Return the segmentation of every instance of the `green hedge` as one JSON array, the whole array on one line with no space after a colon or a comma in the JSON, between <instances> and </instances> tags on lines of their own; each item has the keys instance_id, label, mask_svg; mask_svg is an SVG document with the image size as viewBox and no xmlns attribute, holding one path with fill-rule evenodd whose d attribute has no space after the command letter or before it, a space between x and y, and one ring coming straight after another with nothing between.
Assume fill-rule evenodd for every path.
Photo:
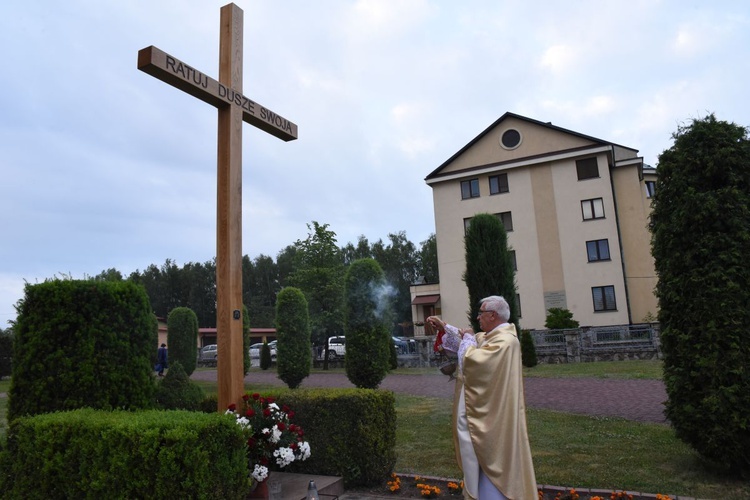
<instances>
[{"instance_id":1,"label":"green hedge","mask_svg":"<svg viewBox=\"0 0 750 500\"><path fill-rule=\"evenodd\" d=\"M19 418L11 422L6 447L0 455L0 488L4 498L15 499L88 498L169 498L244 499L247 493L247 463L244 437L234 420L223 415L181 411L106 412L98 410L84 409Z\"/></svg>"},{"instance_id":2,"label":"green hedge","mask_svg":"<svg viewBox=\"0 0 750 500\"><path fill-rule=\"evenodd\" d=\"M280 405L286 405L294 411L293 423L301 425L311 448L311 456L307 461L291 464L289 471L343 477L346 487L378 485L391 474L396 461L396 421L395 398L391 391L367 389L298 389L273 394Z\"/></svg>"},{"instance_id":3,"label":"green hedge","mask_svg":"<svg viewBox=\"0 0 750 500\"><path fill-rule=\"evenodd\" d=\"M152 372L156 355L157 323L144 288L129 282L108 282L65 280L53 280L42 283L25 285L25 296L20 303L14 335L14 351L12 381L9 393L8 421L21 416L87 407L101 409L142 409L151 407L155 386Z\"/></svg>"}]
</instances>

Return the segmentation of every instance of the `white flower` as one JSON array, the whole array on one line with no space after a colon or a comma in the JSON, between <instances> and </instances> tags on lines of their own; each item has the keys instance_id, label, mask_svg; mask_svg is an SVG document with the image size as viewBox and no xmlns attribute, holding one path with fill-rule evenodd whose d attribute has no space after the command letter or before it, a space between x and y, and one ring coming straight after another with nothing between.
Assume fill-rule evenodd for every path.
<instances>
[{"instance_id":1,"label":"white flower","mask_svg":"<svg viewBox=\"0 0 750 500\"><path fill-rule=\"evenodd\" d=\"M238 417L237 420L237 424L241 426L243 429L247 429L251 428L251 425L250 420L245 417Z\"/></svg>"},{"instance_id":2,"label":"white flower","mask_svg":"<svg viewBox=\"0 0 750 500\"><path fill-rule=\"evenodd\" d=\"M279 466L283 468L291 463L295 460L294 451L290 448L283 447L278 449L273 452L274 457L277 457L276 462Z\"/></svg>"},{"instance_id":3,"label":"white flower","mask_svg":"<svg viewBox=\"0 0 750 500\"><path fill-rule=\"evenodd\" d=\"M278 443L281 437L282 433L276 425L271 429L265 428L261 431L265 437L266 435L270 443L274 444Z\"/></svg>"},{"instance_id":4,"label":"white flower","mask_svg":"<svg viewBox=\"0 0 750 500\"><path fill-rule=\"evenodd\" d=\"M256 464L252 473L252 476L256 481L261 482L265 480L268 476L268 468L259 464Z\"/></svg>"},{"instance_id":5,"label":"white flower","mask_svg":"<svg viewBox=\"0 0 750 500\"><path fill-rule=\"evenodd\" d=\"M269 409L275 412L279 411L279 408L277 404L275 403L270 403L268 406Z\"/></svg>"},{"instance_id":6,"label":"white flower","mask_svg":"<svg viewBox=\"0 0 750 500\"><path fill-rule=\"evenodd\" d=\"M298 450L300 454L300 459L303 461L310 457L311 453L310 447L309 443L305 441L306 442L301 442L298 447Z\"/></svg>"}]
</instances>

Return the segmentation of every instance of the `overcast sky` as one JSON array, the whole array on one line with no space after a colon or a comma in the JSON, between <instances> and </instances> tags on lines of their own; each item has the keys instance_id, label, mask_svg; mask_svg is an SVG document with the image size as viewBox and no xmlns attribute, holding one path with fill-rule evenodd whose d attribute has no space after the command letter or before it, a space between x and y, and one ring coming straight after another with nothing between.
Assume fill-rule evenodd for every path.
<instances>
[{"instance_id":1,"label":"overcast sky","mask_svg":"<svg viewBox=\"0 0 750 500\"><path fill-rule=\"evenodd\" d=\"M507 111L640 150L647 164L655 165L679 125L713 112L722 120L750 126L750 3L742 1L587 1L473 1L381 0L273 1L237 0L244 13L244 95L298 124L300 139L286 143L245 123L243 130L243 254L276 256L285 246L306 237L311 220L330 225L342 246L364 234L372 243L400 230L417 246L434 231L432 195L423 178ZM216 109L136 69L137 51L151 44L218 80L219 9L226 1L192 0L61 1L3 0L0 4L0 230L0 327L7 327L25 285L56 276L83 278L113 267L126 275L172 258L179 265L212 260L216 245Z\"/></svg>"}]
</instances>

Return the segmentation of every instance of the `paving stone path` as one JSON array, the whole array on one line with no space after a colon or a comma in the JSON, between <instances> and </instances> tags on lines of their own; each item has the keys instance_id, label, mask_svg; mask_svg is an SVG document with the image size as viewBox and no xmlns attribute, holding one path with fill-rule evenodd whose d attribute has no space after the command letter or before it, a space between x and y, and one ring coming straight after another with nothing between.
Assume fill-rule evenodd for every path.
<instances>
[{"instance_id":1,"label":"paving stone path","mask_svg":"<svg viewBox=\"0 0 750 500\"><path fill-rule=\"evenodd\" d=\"M618 417L635 421L665 424L664 405L667 397L663 382L656 380L638 380L575 378L544 378L528 377L524 379L526 403L529 408L547 409L577 414ZM393 373L386 377L380 387L400 393L453 399L454 383L436 370L435 374L420 375ZM303 381L301 387L354 387L342 372L328 373L313 373ZM244 380L248 383L282 386L286 385L277 378L275 371L252 371ZM194 372L191 379L216 381L216 370Z\"/></svg>"}]
</instances>

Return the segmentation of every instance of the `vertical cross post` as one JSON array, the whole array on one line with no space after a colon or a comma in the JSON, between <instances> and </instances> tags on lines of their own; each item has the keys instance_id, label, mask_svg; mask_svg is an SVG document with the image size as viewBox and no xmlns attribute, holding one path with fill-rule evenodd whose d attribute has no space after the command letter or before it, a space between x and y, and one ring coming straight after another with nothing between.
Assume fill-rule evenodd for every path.
<instances>
[{"instance_id":1,"label":"vertical cross post","mask_svg":"<svg viewBox=\"0 0 750 500\"><path fill-rule=\"evenodd\" d=\"M217 343L218 347L217 374L219 409L225 409L230 402L238 402L244 389L242 297L242 110L239 106L226 106L218 108L217 188L217 253L216 257L217 303ZM219 83L241 94L243 83L243 13L235 4L229 4L220 9L220 50Z\"/></svg>"}]
</instances>

